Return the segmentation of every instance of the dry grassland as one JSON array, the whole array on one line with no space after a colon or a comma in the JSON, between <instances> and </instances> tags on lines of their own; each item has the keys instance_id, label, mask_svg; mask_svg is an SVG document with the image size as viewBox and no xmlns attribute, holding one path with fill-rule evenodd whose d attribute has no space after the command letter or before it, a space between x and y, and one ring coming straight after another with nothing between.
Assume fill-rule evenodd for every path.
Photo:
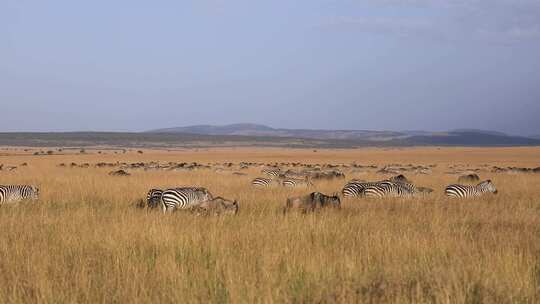
<instances>
[{"instance_id":1,"label":"dry grassland","mask_svg":"<svg viewBox=\"0 0 540 304\"><path fill-rule=\"evenodd\" d=\"M333 303L337 302L394 303L540 303L540 174L499 174L480 172L481 178L491 178L499 190L499 195L463 201L447 200L443 195L443 186L456 182L457 176L443 173L453 164L539 167L540 163L540 148L411 148L399 149L320 150L235 149L176 151L148 151L144 153L34 156L21 150L0 151L0 163L14 165L27 162L28 166L10 172L0 171L0 184L32 183L41 187L41 197L39 202L0 207L0 303L50 302L55 303L209 303ZM344 200L342 210L306 215L280 213L287 197L310 191L281 189L257 190L249 186L250 179L259 175L259 169L249 169L247 177L205 170L178 172L131 170L132 177L114 177L107 174L112 168L59 168L56 164L73 162L94 164L101 161L220 162L254 161L261 162L301 161L305 163L416 164L437 164L432 175L408 175L416 184L433 188L435 192L426 198L410 200ZM182 212L166 215L134 208L134 201L143 197L149 188L186 185L205 186L214 194L241 201L237 217L196 217ZM329 194L341 190L346 180L316 182L316 190ZM384 177L372 171L364 174L351 174L346 170L347 180L356 177L375 181Z\"/></svg>"}]
</instances>

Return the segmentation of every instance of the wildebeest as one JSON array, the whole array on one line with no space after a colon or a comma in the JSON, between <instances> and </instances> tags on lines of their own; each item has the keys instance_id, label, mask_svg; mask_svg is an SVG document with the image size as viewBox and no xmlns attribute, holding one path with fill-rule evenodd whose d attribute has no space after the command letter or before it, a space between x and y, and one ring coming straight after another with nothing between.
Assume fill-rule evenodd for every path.
<instances>
[{"instance_id":1,"label":"wildebeest","mask_svg":"<svg viewBox=\"0 0 540 304\"><path fill-rule=\"evenodd\" d=\"M345 174L342 172L335 170L331 170L329 171L315 172L310 176L312 180L313 179L321 179L328 180L337 179L341 179L345 178Z\"/></svg>"},{"instance_id":2,"label":"wildebeest","mask_svg":"<svg viewBox=\"0 0 540 304\"><path fill-rule=\"evenodd\" d=\"M458 178L458 182L460 183L464 182L465 183L472 183L480 181L480 177L476 174L472 173L474 174L471 174L463 175Z\"/></svg>"},{"instance_id":3,"label":"wildebeest","mask_svg":"<svg viewBox=\"0 0 540 304\"><path fill-rule=\"evenodd\" d=\"M116 170L118 171L113 171L109 173L109 175L114 176L128 176L132 175L124 170Z\"/></svg>"},{"instance_id":4,"label":"wildebeest","mask_svg":"<svg viewBox=\"0 0 540 304\"><path fill-rule=\"evenodd\" d=\"M425 194L432 193L434 190L430 188L424 187L417 187L417 191L421 194Z\"/></svg>"},{"instance_id":5,"label":"wildebeest","mask_svg":"<svg viewBox=\"0 0 540 304\"><path fill-rule=\"evenodd\" d=\"M403 174L399 174L399 175L394 176L388 179L389 181L401 183L412 183L411 181L406 178Z\"/></svg>"},{"instance_id":6,"label":"wildebeest","mask_svg":"<svg viewBox=\"0 0 540 304\"><path fill-rule=\"evenodd\" d=\"M303 196L288 198L284 209L284 213L292 209L298 210L304 213L311 212L325 208L341 208L341 202L339 197L336 193L332 196L328 196L322 193L318 192L314 192L310 194Z\"/></svg>"},{"instance_id":7,"label":"wildebeest","mask_svg":"<svg viewBox=\"0 0 540 304\"><path fill-rule=\"evenodd\" d=\"M217 197L213 199L203 202L192 209L195 214L200 215L211 215L232 214L238 214L239 205L236 200L232 201L221 197Z\"/></svg>"}]
</instances>

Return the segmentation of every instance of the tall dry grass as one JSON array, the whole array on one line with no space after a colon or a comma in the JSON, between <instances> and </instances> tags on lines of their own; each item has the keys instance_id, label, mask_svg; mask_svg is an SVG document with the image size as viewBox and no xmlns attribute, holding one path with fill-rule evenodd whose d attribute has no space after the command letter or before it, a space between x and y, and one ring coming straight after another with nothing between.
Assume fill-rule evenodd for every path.
<instances>
[{"instance_id":1,"label":"tall dry grass","mask_svg":"<svg viewBox=\"0 0 540 304\"><path fill-rule=\"evenodd\" d=\"M410 303L539 303L540 296L540 174L479 174L492 178L500 195L464 201L450 201L442 196L443 185L455 182L456 176L445 174L448 164L540 166L540 149L429 149L313 151L278 150L274 149L159 152L119 155L66 155L48 156L12 155L0 156L0 163L13 164L28 162L29 166L12 172L0 172L0 184L21 183L37 183L42 190L40 202L0 207L0 303L51 302L55 303L106 302L135 303L184 303L203 302L262 303L283 302L287 303L380 302ZM287 196L302 194L309 190L255 190L248 183L258 170L249 170L250 176L241 177L204 170L192 172L156 172L134 171L131 177L114 177L106 175L111 169L73 169L56 167L57 163L117 161L277 161L387 163L399 162L438 165L433 175L410 175L417 184L434 188L436 192L427 198L411 200L344 200L342 210L306 215L280 213ZM149 187L200 185L209 188L213 194L240 200L240 213L235 217L196 217L179 212L165 216L159 212L148 212L135 208L134 201L143 197ZM317 190L328 193L340 190L345 181L317 182ZM381 179L380 175L368 173L356 176L349 174L347 178Z\"/></svg>"}]
</instances>

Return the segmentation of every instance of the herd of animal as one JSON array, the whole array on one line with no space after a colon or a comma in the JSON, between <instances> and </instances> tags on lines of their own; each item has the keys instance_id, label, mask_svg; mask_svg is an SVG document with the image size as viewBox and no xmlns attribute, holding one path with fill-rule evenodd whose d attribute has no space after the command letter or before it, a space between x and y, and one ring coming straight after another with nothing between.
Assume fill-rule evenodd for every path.
<instances>
[{"instance_id":1,"label":"herd of animal","mask_svg":"<svg viewBox=\"0 0 540 304\"><path fill-rule=\"evenodd\" d=\"M260 172L266 177L258 177L251 180L251 186L259 188L279 187L292 188L315 188L313 181L323 180L344 179L345 175L339 168L348 168L353 172L365 169L377 169L377 165L364 166L355 164L347 165L342 164L336 165L331 164L317 165L296 163L265 164L244 162L237 165L231 163L211 164L205 165L197 163L169 163L164 165L156 162L149 163L98 163L93 167L118 167L117 171L112 171L109 175L118 176L129 176L127 169L162 170L181 170L212 169L216 172L224 172L264 166ZM400 173L387 179L376 181L370 181L355 179L348 181L341 190L340 194L327 195L319 192L312 192L308 195L288 198L285 205L284 211L295 209L307 212L329 207L341 208L341 198L409 198L428 195L433 189L415 185L400 172L413 172L417 174L428 174L435 165L425 166L401 165L386 165L376 173ZM235 200L231 200L218 196L214 196L208 189L201 187L177 187L165 189L150 189L147 194L146 200L140 199L139 206L151 209L160 209L166 213L178 210L189 210L197 214L237 214L240 204ZM457 198L477 197L489 193L497 194L497 190L491 180L481 181L476 173L460 176L457 184L450 185L445 188L445 196ZM0 204L39 199L39 188L29 185L8 185L0 187ZM88 168L89 164L78 165L73 163L68 166L60 163L59 167ZM240 171L232 173L240 176ZM285 171L284 167L292 168Z\"/></svg>"},{"instance_id":2,"label":"herd of animal","mask_svg":"<svg viewBox=\"0 0 540 304\"><path fill-rule=\"evenodd\" d=\"M219 197L214 198L212 194L205 188L199 187L184 187L161 190L157 189L150 189L147 194L146 205L143 200L138 206L152 209L161 207L164 213L180 209L193 211L199 214L212 214L237 213L239 206L237 201L232 201ZM397 197L408 198L433 192L431 188L416 186L401 174L385 180L372 182L354 179L348 182L343 188L341 192L342 197L359 197L374 198ZM308 195L288 198L285 205L284 211L297 210L304 212L308 212L330 207L335 208L341 208L341 199L339 194L329 195L318 192L313 192ZM277 169L263 169L262 172L273 178L265 178L259 177L252 180L251 184L256 187L270 187L274 186L293 187L299 186L306 187L313 187L309 175L302 179L292 179L287 177L288 173L284 173ZM475 185L463 185L457 184L446 186L445 193L448 197L459 198L476 197L488 193L498 193L490 179ZM467 178L472 179L479 178L475 173L461 178Z\"/></svg>"}]
</instances>

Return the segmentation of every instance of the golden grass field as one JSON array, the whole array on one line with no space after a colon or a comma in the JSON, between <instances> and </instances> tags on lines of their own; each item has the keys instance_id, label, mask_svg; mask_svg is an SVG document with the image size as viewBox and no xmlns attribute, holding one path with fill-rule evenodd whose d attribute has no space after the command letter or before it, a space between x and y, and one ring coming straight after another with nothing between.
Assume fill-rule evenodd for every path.
<instances>
[{"instance_id":1,"label":"golden grass field","mask_svg":"<svg viewBox=\"0 0 540 304\"><path fill-rule=\"evenodd\" d=\"M41 190L39 201L0 206L0 303L48 303L227 303L337 303L349 302L372 303L540 303L540 174L478 173L483 179L491 178L499 191L499 195L460 201L446 199L443 195L444 186L457 181L457 175L444 174L449 165L458 164L478 167L482 165L540 167L540 148L421 148L336 150L226 149L130 152L123 154L78 154L35 156L20 149L0 150L0 164L15 165L27 162L28 166L10 172L0 171L0 184L37 184ZM407 200L342 200L342 210L331 210L305 215L294 213L283 215L281 211L287 197L317 190L329 194L340 191L346 181L354 177L372 180L385 178L373 171L362 175L348 174L346 180L319 182L312 190L254 189L248 184L253 177L260 176L259 169L249 169L247 177L205 170L178 172L131 170L132 177L115 177L107 175L113 168L58 168L59 163L94 163L101 162L149 162L232 162L249 161L266 162L299 161L306 163L352 163L384 165L391 163L437 165L430 175L407 175L418 185L434 188L435 192L426 198ZM144 197L149 187L188 186L206 186L213 194L240 200L240 210L237 216L199 217L181 211L167 215L135 208L134 201Z\"/></svg>"}]
</instances>

